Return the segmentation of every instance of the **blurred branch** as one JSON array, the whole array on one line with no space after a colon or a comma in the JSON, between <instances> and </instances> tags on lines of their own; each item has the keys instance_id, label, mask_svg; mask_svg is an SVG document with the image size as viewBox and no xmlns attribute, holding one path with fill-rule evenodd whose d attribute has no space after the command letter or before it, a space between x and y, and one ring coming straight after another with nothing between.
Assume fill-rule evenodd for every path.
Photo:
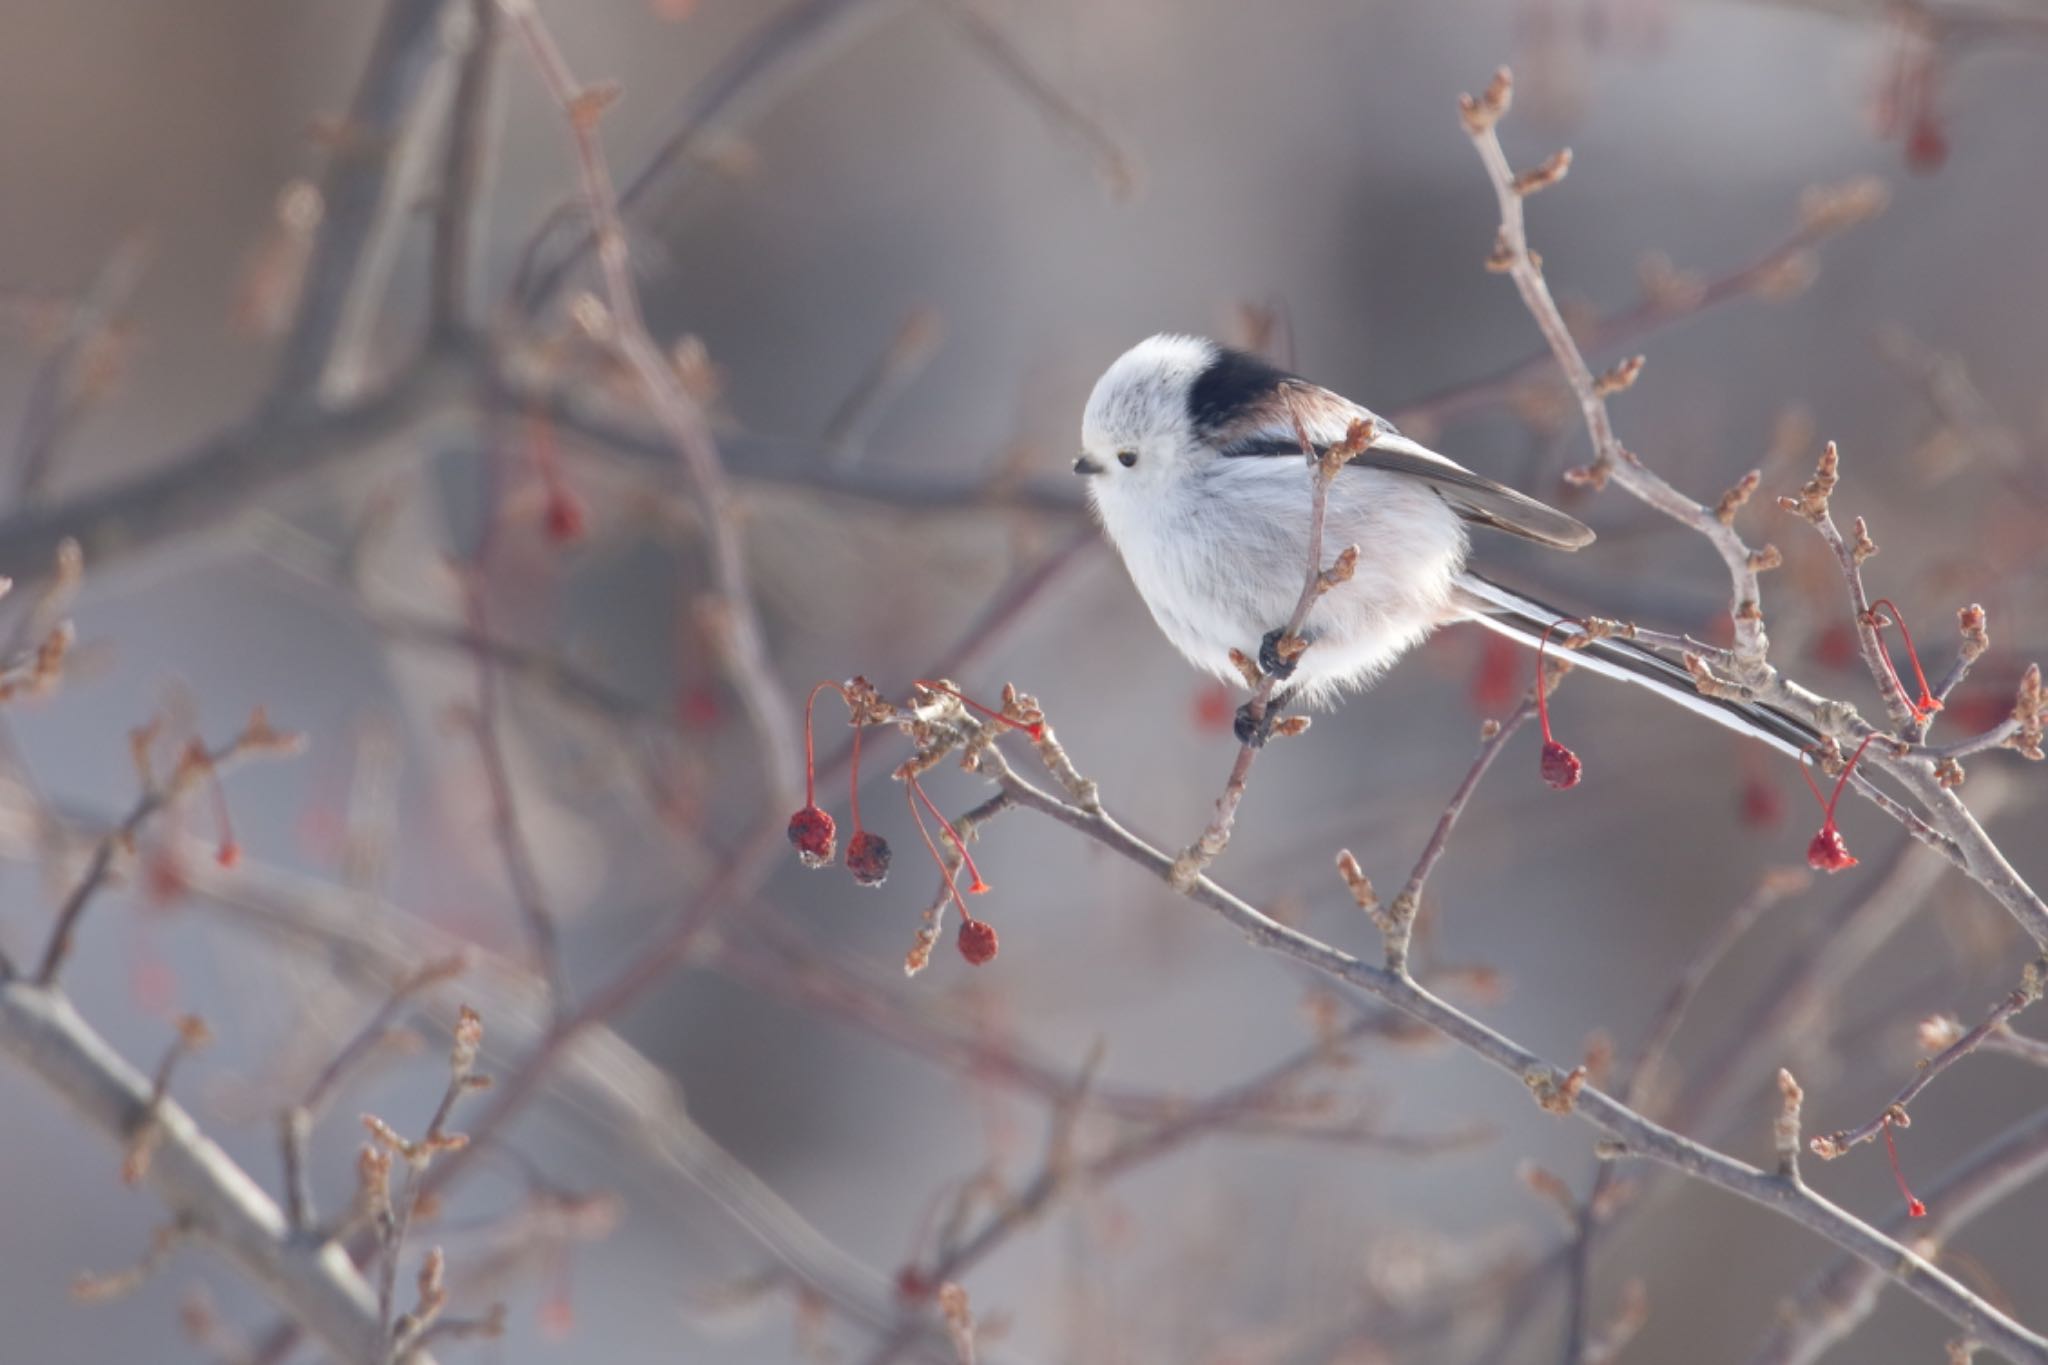
<instances>
[{"instance_id":1,"label":"blurred branch","mask_svg":"<svg viewBox=\"0 0 2048 1365\"><path fill-rule=\"evenodd\" d=\"M1873 176L1834 185L1812 187L1800 201L1796 226L1784 238L1747 263L1711 280L1682 279L1675 288L1647 289L1635 305L1580 325L1574 333L1583 352L1596 353L1649 336L1725 303L1748 297L1776 299L1811 279L1816 247L1880 213L1888 206L1889 189ZM1396 423L1442 421L1508 402L1522 386L1549 375L1557 358L1548 345L1501 369L1420 397L1390 411Z\"/></svg>"},{"instance_id":2,"label":"blurred branch","mask_svg":"<svg viewBox=\"0 0 2048 1365\"><path fill-rule=\"evenodd\" d=\"M49 349L30 382L14 455L14 507L21 508L40 499L60 446L106 381L123 309L138 284L149 255L146 238L132 234L118 245L82 297L69 307L61 333Z\"/></svg>"},{"instance_id":3,"label":"blurred branch","mask_svg":"<svg viewBox=\"0 0 2048 1365\"><path fill-rule=\"evenodd\" d=\"M449 0L389 0L358 86L335 143L320 189L324 208L321 228L305 273L299 305L273 381L274 403L288 406L335 395L324 393L353 334L362 329L380 302L390 236L411 210L400 191L407 178L408 147L447 53Z\"/></svg>"},{"instance_id":4,"label":"blurred branch","mask_svg":"<svg viewBox=\"0 0 2048 1365\"><path fill-rule=\"evenodd\" d=\"M495 0L470 0L470 42L462 57L446 127L441 174L435 197L430 282L430 329L438 337L453 337L467 330L473 323L473 297L485 224L483 213L499 117L496 76L499 60L500 14Z\"/></svg>"},{"instance_id":5,"label":"blurred branch","mask_svg":"<svg viewBox=\"0 0 2048 1365\"><path fill-rule=\"evenodd\" d=\"M157 1132L142 1182L200 1239L215 1249L300 1326L350 1365L387 1365L373 1295L340 1250L329 1244L293 1237L279 1209L174 1100L154 1096L150 1080L120 1057L56 989L13 979L0 981L0 1046L66 1102L91 1127L123 1149L146 1120Z\"/></svg>"},{"instance_id":6,"label":"blurred branch","mask_svg":"<svg viewBox=\"0 0 2048 1365\"><path fill-rule=\"evenodd\" d=\"M716 592L702 603L723 667L746 710L758 741L770 791L786 797L797 768L792 703L769 654L752 592L737 520L719 456L704 414L646 328L628 254L627 240L598 128L617 91L606 87L585 88L576 80L531 0L500 0L546 89L561 109L575 145L584 202L592 220L609 313L607 338L634 373L656 420L672 444L700 513Z\"/></svg>"},{"instance_id":7,"label":"blurred branch","mask_svg":"<svg viewBox=\"0 0 2048 1365\"><path fill-rule=\"evenodd\" d=\"M907 0L799 0L784 6L736 47L708 76L694 85L676 121L678 126L623 186L616 201L622 216L638 210L666 180L672 194L682 191L681 175L694 167L703 143L719 125L743 120L804 83L809 75L840 52L872 24L904 8ZM589 256L598 244L597 227L587 221L558 256L515 285L515 293L526 312L536 312L559 290L566 276ZM536 240L522 254L534 260L542 241ZM553 218L542 229L543 238L558 220Z\"/></svg>"}]
</instances>

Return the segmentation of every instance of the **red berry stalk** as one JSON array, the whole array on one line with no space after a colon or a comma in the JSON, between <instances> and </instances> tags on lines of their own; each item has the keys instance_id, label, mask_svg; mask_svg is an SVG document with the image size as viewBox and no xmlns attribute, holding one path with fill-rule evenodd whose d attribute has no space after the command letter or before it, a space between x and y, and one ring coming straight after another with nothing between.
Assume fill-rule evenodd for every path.
<instances>
[{"instance_id":1,"label":"red berry stalk","mask_svg":"<svg viewBox=\"0 0 2048 1365\"><path fill-rule=\"evenodd\" d=\"M817 684L810 693L805 706L805 757L806 779L805 805L789 821L787 835L803 864L811 868L822 868L833 861L836 839L836 826L831 816L815 804L815 769L813 727L813 710L818 693L828 688L839 691L843 699L846 692L836 683L827 681Z\"/></svg>"},{"instance_id":2,"label":"red berry stalk","mask_svg":"<svg viewBox=\"0 0 2048 1365\"><path fill-rule=\"evenodd\" d=\"M1815 798L1822 806L1825 822L1810 842L1807 852L1808 865L1816 870L1832 873L1856 866L1858 861L1848 850L1836 823L1836 808L1856 765L1875 736L1875 732L1865 738L1845 765L1831 795L1823 796L1809 769L1802 763L1799 768Z\"/></svg>"},{"instance_id":3,"label":"red berry stalk","mask_svg":"<svg viewBox=\"0 0 2048 1365\"><path fill-rule=\"evenodd\" d=\"M1910 634L1904 622L1903 615L1889 599L1879 599L1871 604L1873 624L1880 632L1885 624L1896 625L1902 635L1919 691L1918 699L1908 701L1921 720L1942 709L1942 702L1933 696L1920 662ZM1902 698L1907 698L1908 694L1887 649L1884 653L1885 663L1894 686ZM1876 612L1881 606L1890 614L1888 620Z\"/></svg>"},{"instance_id":4,"label":"red berry stalk","mask_svg":"<svg viewBox=\"0 0 2048 1365\"><path fill-rule=\"evenodd\" d=\"M1544 781L1554 789L1563 790L1576 786L1582 777L1582 763L1573 751L1554 739L1548 715L1547 702L1548 690L1544 669L1546 650L1552 634L1560 626L1569 624L1581 632L1584 628L1575 622L1562 618L1547 627L1539 643L1536 677L1536 693L1540 727L1543 739L1540 755L1540 771Z\"/></svg>"}]
</instances>

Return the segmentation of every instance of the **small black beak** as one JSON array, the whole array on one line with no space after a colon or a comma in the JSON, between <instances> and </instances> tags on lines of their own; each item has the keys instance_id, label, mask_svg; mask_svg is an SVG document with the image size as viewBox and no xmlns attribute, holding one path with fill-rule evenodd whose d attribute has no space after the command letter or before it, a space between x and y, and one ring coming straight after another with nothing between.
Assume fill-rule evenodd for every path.
<instances>
[{"instance_id":1,"label":"small black beak","mask_svg":"<svg viewBox=\"0 0 2048 1365\"><path fill-rule=\"evenodd\" d=\"M1098 475L1103 472L1103 466L1087 455L1083 455L1074 462L1073 469L1076 474L1091 476Z\"/></svg>"}]
</instances>

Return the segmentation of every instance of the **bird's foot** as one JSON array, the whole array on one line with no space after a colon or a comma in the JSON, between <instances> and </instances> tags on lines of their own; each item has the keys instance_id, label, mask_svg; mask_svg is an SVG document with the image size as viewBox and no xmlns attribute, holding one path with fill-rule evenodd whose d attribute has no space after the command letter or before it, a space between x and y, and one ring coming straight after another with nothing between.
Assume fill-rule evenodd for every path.
<instances>
[{"instance_id":1,"label":"bird's foot","mask_svg":"<svg viewBox=\"0 0 2048 1365\"><path fill-rule=\"evenodd\" d=\"M1283 654L1281 645L1289 637L1286 628L1282 627L1268 632L1262 639L1257 655L1257 663L1263 672L1283 681L1292 675L1297 665L1300 654L1299 648Z\"/></svg>"},{"instance_id":2,"label":"bird's foot","mask_svg":"<svg viewBox=\"0 0 2048 1365\"><path fill-rule=\"evenodd\" d=\"M1234 734L1240 743L1255 748L1262 748L1273 733L1276 724L1281 718L1288 697L1287 693L1275 693L1262 706L1256 697L1244 703L1236 712L1233 727Z\"/></svg>"}]
</instances>

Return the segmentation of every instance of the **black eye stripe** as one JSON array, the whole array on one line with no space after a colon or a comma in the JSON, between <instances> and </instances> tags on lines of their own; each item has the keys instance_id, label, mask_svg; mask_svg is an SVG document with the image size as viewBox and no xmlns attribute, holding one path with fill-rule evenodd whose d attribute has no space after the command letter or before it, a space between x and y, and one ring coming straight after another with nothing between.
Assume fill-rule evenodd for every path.
<instances>
[{"instance_id":1,"label":"black eye stripe","mask_svg":"<svg viewBox=\"0 0 2048 1365\"><path fill-rule=\"evenodd\" d=\"M1117 457L1120 464L1127 468L1133 467L1137 463L1138 457L1137 452L1128 450L1118 452Z\"/></svg>"}]
</instances>

